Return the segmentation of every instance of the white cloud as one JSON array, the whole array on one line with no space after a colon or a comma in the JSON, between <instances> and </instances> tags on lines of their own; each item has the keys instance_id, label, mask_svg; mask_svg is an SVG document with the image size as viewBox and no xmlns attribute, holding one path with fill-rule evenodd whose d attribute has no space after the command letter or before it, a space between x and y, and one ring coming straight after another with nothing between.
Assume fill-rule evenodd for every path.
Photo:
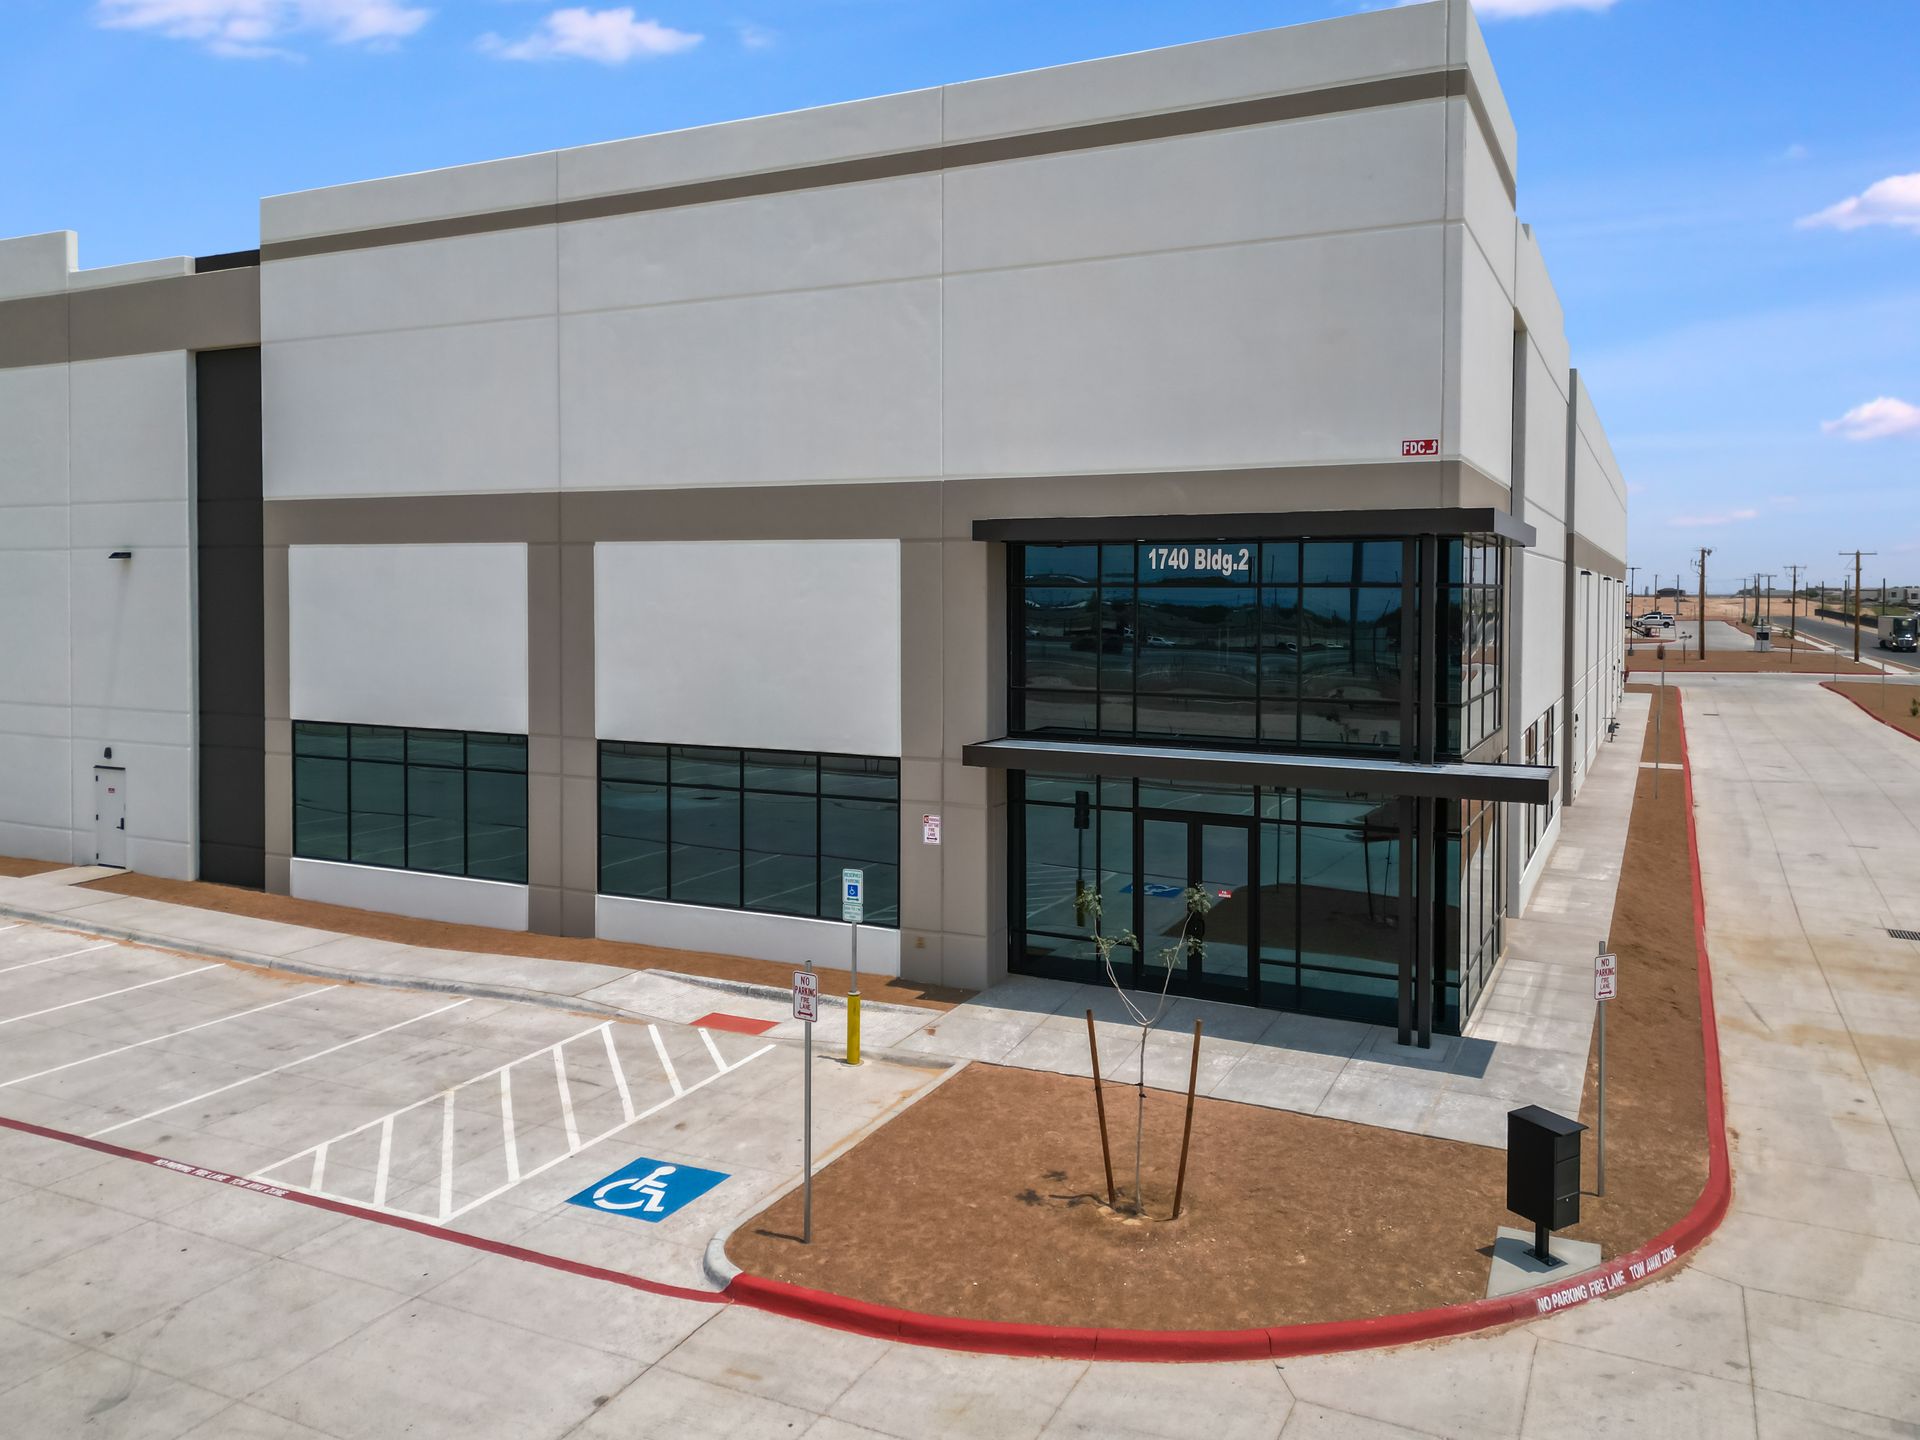
<instances>
[{"instance_id":1,"label":"white cloud","mask_svg":"<svg viewBox=\"0 0 1920 1440\"><path fill-rule=\"evenodd\" d=\"M1920 233L1920 172L1887 177L1873 184L1859 195L1851 197L1815 214L1802 218L1798 223L1801 228L1828 228L1849 231L1874 225L1887 225Z\"/></svg>"},{"instance_id":2,"label":"white cloud","mask_svg":"<svg viewBox=\"0 0 1920 1440\"><path fill-rule=\"evenodd\" d=\"M777 37L774 31L761 25L750 22L739 22L734 27L739 42L743 48L751 50L760 50L772 48L776 44Z\"/></svg>"},{"instance_id":3,"label":"white cloud","mask_svg":"<svg viewBox=\"0 0 1920 1440\"><path fill-rule=\"evenodd\" d=\"M336 44L390 45L419 31L433 12L395 0L97 0L93 17L101 27L145 31L202 44L212 53L231 58L295 57L281 42L307 33Z\"/></svg>"},{"instance_id":4,"label":"white cloud","mask_svg":"<svg viewBox=\"0 0 1920 1440\"><path fill-rule=\"evenodd\" d=\"M1808 158L1810 151L1808 146L1802 143L1792 143L1780 152L1779 159L1790 162L1796 162Z\"/></svg>"},{"instance_id":5,"label":"white cloud","mask_svg":"<svg viewBox=\"0 0 1920 1440\"><path fill-rule=\"evenodd\" d=\"M1824 422L1821 429L1829 434L1838 434L1851 441L1863 441L1907 435L1920 436L1920 407L1896 398L1883 396L1855 407L1838 419Z\"/></svg>"},{"instance_id":6,"label":"white cloud","mask_svg":"<svg viewBox=\"0 0 1920 1440\"><path fill-rule=\"evenodd\" d=\"M491 34L481 37L481 48L504 58L517 60L584 59L615 66L636 59L674 54L698 44L703 38L700 34L678 30L651 19L639 20L630 6L595 11L579 6L552 11L532 34L513 43Z\"/></svg>"},{"instance_id":7,"label":"white cloud","mask_svg":"<svg viewBox=\"0 0 1920 1440\"><path fill-rule=\"evenodd\" d=\"M1737 522L1750 521L1758 518L1758 512L1752 508L1733 510L1715 514L1690 515L1673 517L1668 522L1670 526L1680 528L1714 528Z\"/></svg>"}]
</instances>

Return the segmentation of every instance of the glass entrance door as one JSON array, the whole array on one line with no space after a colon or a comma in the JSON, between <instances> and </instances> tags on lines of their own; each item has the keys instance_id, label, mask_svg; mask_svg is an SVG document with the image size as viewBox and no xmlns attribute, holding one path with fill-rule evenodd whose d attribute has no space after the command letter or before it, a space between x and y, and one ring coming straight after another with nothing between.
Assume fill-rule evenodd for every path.
<instances>
[{"instance_id":1,"label":"glass entrance door","mask_svg":"<svg viewBox=\"0 0 1920 1440\"><path fill-rule=\"evenodd\" d=\"M1188 943L1174 959L1173 991L1256 1004L1247 957L1255 932L1256 889L1250 884L1251 826L1217 818L1162 813L1139 814L1136 931L1142 939L1138 983L1145 989L1159 989L1167 949L1182 944L1183 927ZM1186 892L1191 888L1200 890L1212 902L1208 914L1189 916Z\"/></svg>"}]
</instances>

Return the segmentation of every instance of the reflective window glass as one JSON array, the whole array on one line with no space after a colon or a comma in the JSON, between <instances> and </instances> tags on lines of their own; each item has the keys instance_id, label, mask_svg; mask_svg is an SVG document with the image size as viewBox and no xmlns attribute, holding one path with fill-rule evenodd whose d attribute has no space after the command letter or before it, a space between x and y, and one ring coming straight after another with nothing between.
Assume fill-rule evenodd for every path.
<instances>
[{"instance_id":1,"label":"reflective window glass","mask_svg":"<svg viewBox=\"0 0 1920 1440\"><path fill-rule=\"evenodd\" d=\"M399 728L363 725L353 725L351 729L351 755L356 760L380 760L401 761L405 759L405 731Z\"/></svg>"},{"instance_id":2,"label":"reflective window glass","mask_svg":"<svg viewBox=\"0 0 1920 1440\"><path fill-rule=\"evenodd\" d=\"M667 746L601 741L600 752L600 768L603 778L666 783L668 779Z\"/></svg>"},{"instance_id":3,"label":"reflective window glass","mask_svg":"<svg viewBox=\"0 0 1920 1440\"><path fill-rule=\"evenodd\" d=\"M526 773L526 737L487 733L469 733L466 737L467 764L473 768Z\"/></svg>"},{"instance_id":4,"label":"reflective window glass","mask_svg":"<svg viewBox=\"0 0 1920 1440\"><path fill-rule=\"evenodd\" d=\"M410 765L431 765L459 768L466 764L464 732L433 730L409 730L406 735L406 758Z\"/></svg>"},{"instance_id":5,"label":"reflective window glass","mask_svg":"<svg viewBox=\"0 0 1920 1440\"><path fill-rule=\"evenodd\" d=\"M344 725L298 721L294 725L294 753L298 755L345 758L348 754L348 727Z\"/></svg>"},{"instance_id":6,"label":"reflective window glass","mask_svg":"<svg viewBox=\"0 0 1920 1440\"><path fill-rule=\"evenodd\" d=\"M748 793L743 799L744 899L745 908L800 915L816 915L819 841L817 837L818 801L813 794Z\"/></svg>"},{"instance_id":7,"label":"reflective window glass","mask_svg":"<svg viewBox=\"0 0 1920 1440\"><path fill-rule=\"evenodd\" d=\"M670 874L672 898L676 901L739 908L741 900L740 794L736 791L674 786L670 798L671 851Z\"/></svg>"},{"instance_id":8,"label":"reflective window glass","mask_svg":"<svg viewBox=\"0 0 1920 1440\"><path fill-rule=\"evenodd\" d=\"M674 785L706 785L738 788L741 781L741 756L738 750L676 745L670 748L670 776Z\"/></svg>"},{"instance_id":9,"label":"reflective window glass","mask_svg":"<svg viewBox=\"0 0 1920 1440\"><path fill-rule=\"evenodd\" d=\"M524 775L470 769L467 773L467 873L474 877L524 884L527 877L527 793Z\"/></svg>"},{"instance_id":10,"label":"reflective window glass","mask_svg":"<svg viewBox=\"0 0 1920 1440\"><path fill-rule=\"evenodd\" d=\"M600 790L600 890L606 894L665 900L669 895L667 856L667 787L603 781Z\"/></svg>"},{"instance_id":11,"label":"reflective window glass","mask_svg":"<svg viewBox=\"0 0 1920 1440\"><path fill-rule=\"evenodd\" d=\"M1093 690L1101 646L1095 606L1096 593L1093 589L1029 588L1024 592L1022 615L1025 638L1023 683L1039 688Z\"/></svg>"},{"instance_id":12,"label":"reflective window glass","mask_svg":"<svg viewBox=\"0 0 1920 1440\"><path fill-rule=\"evenodd\" d=\"M777 791L811 795L819 788L819 762L817 756L785 752L746 751L744 755L743 783L748 790Z\"/></svg>"},{"instance_id":13,"label":"reflective window glass","mask_svg":"<svg viewBox=\"0 0 1920 1440\"><path fill-rule=\"evenodd\" d=\"M406 861L405 828L405 766L356 760L350 764L351 803L350 858L354 863L404 868Z\"/></svg>"},{"instance_id":14,"label":"reflective window glass","mask_svg":"<svg viewBox=\"0 0 1920 1440\"><path fill-rule=\"evenodd\" d=\"M293 762L294 806L294 853L305 858L344 861L350 859L349 844L348 765L346 760L297 755ZM342 726L337 739L344 752L345 736Z\"/></svg>"},{"instance_id":15,"label":"reflective window glass","mask_svg":"<svg viewBox=\"0 0 1920 1440\"><path fill-rule=\"evenodd\" d=\"M1089 544L1064 545L1028 544L1023 547L1025 554L1024 579L1030 583L1092 582L1099 574L1100 564L1097 546Z\"/></svg>"},{"instance_id":16,"label":"reflective window glass","mask_svg":"<svg viewBox=\"0 0 1920 1440\"><path fill-rule=\"evenodd\" d=\"M451 767L418 767L409 772L407 790L406 862L409 869L449 874L465 873L465 801L462 771Z\"/></svg>"}]
</instances>

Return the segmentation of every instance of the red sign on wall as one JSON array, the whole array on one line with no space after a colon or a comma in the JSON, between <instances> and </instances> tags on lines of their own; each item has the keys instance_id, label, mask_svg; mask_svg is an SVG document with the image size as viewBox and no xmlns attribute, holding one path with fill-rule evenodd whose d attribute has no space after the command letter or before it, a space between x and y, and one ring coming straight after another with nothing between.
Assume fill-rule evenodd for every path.
<instances>
[{"instance_id":1,"label":"red sign on wall","mask_svg":"<svg viewBox=\"0 0 1920 1440\"><path fill-rule=\"evenodd\" d=\"M1402 457L1435 456L1439 454L1439 440L1431 439L1403 441Z\"/></svg>"}]
</instances>

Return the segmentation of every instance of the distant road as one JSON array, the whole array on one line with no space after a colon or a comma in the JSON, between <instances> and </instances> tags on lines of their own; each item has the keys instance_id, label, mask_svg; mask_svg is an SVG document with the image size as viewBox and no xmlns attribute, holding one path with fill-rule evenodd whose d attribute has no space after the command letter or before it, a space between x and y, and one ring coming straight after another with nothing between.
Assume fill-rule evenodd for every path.
<instances>
[{"instance_id":1,"label":"distant road","mask_svg":"<svg viewBox=\"0 0 1920 1440\"><path fill-rule=\"evenodd\" d=\"M1809 616L1803 610L1797 621L1802 635L1842 647L1850 657L1853 641L1853 627L1845 622ZM1862 659L1870 658L1908 669L1920 669L1914 658L1878 649L1876 631L1863 624L1860 639ZM1789 622L1786 613L1776 609L1774 619L1776 626L1783 627Z\"/></svg>"}]
</instances>

